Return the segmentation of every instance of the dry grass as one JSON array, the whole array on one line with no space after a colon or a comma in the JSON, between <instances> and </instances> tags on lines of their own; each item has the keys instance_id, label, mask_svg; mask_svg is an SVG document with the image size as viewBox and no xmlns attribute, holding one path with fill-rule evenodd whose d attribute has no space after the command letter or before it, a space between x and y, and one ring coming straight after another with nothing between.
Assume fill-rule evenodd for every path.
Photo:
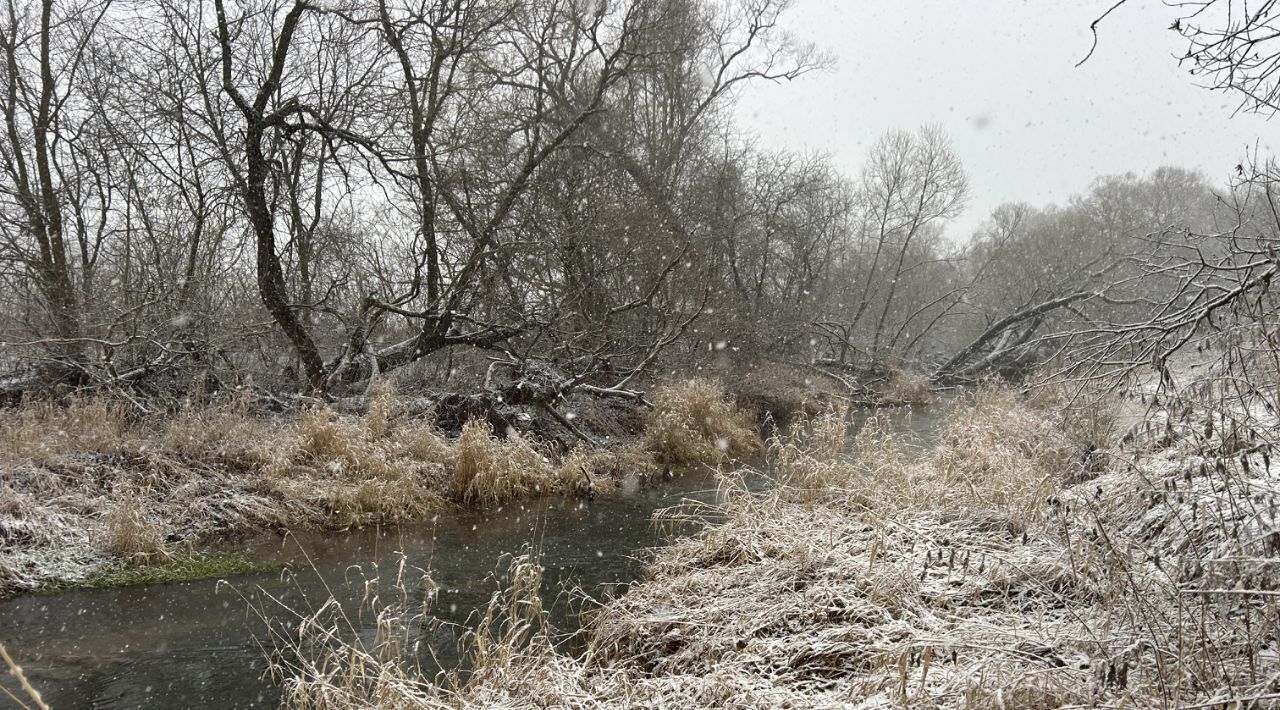
<instances>
[{"instance_id":1,"label":"dry grass","mask_svg":"<svg viewBox=\"0 0 1280 710\"><path fill-rule=\"evenodd\" d=\"M666 703L712 704L727 701L742 707L825 707L864 704L869 707L1049 707L1090 702L1086 672L1054 678L1044 672L1053 662L1036 654L1063 654L1037 631L1033 609L1042 609L1048 621L1066 622L1062 595L1087 605L1092 591L1066 578L1051 541L1021 537L1036 516L1017 507L1041 494L1044 475L1032 471L1055 461L1056 448L1033 443L1045 428L1008 393L988 391L954 415L938 448L914 460L873 420L852 443L856 459L842 458L843 419L838 413L820 417L793 437L772 442L780 473L779 487L765 496L730 495L726 522L662 553L649 568L650 578L596 616L591 627L593 649L613 667L622 666ZM1013 436L994 452L973 448L1000 442L996 426ZM1016 425L1034 425L1030 432L1010 428Z\"/></svg>"},{"instance_id":2,"label":"dry grass","mask_svg":"<svg viewBox=\"0 0 1280 710\"><path fill-rule=\"evenodd\" d=\"M49 706L44 702L39 692L30 684L21 667L17 664L3 644L0 644L0 656L12 677L17 681L19 693L28 699L30 703L25 702L19 695L0 684L0 691L10 698L19 708L34 708L38 710L49 710Z\"/></svg>"},{"instance_id":3,"label":"dry grass","mask_svg":"<svg viewBox=\"0 0 1280 710\"><path fill-rule=\"evenodd\" d=\"M1027 404L1035 410L1053 412L1057 431L1076 451L1085 452L1108 449L1114 446L1119 436L1120 404L1114 395L1091 388L1073 388L1061 383L1054 383L1032 389L1027 398Z\"/></svg>"},{"instance_id":4,"label":"dry grass","mask_svg":"<svg viewBox=\"0 0 1280 710\"><path fill-rule=\"evenodd\" d=\"M978 510L1008 516L1018 528L1025 528L1040 517L1047 497L1061 488L1068 479L1074 460L1081 454L1066 436L1058 419L1048 409L1037 409L1011 390L988 386L979 389L972 404L959 407L950 417L930 458L927 469L930 487L913 486L909 480L897 490L914 505L932 504L959 511Z\"/></svg>"},{"instance_id":5,"label":"dry grass","mask_svg":"<svg viewBox=\"0 0 1280 710\"><path fill-rule=\"evenodd\" d=\"M930 382L925 374L899 366L891 367L879 393L884 404L920 404L929 402L931 397Z\"/></svg>"},{"instance_id":6,"label":"dry grass","mask_svg":"<svg viewBox=\"0 0 1280 710\"><path fill-rule=\"evenodd\" d=\"M392 708L441 707L426 703L431 694L429 677L415 655L422 631L430 627L430 611L438 589L429 575L410 569L402 558L387 583L382 585L377 575L368 580L361 611L373 614L375 631L371 638L358 632L351 619L339 605L330 601L285 628L273 625L269 627L281 652L271 657L271 671L283 685L282 706L320 710L331 710L376 707ZM262 618L269 623L270 618L264 611Z\"/></svg>"},{"instance_id":7,"label":"dry grass","mask_svg":"<svg viewBox=\"0 0 1280 710\"><path fill-rule=\"evenodd\" d=\"M467 424L458 438L450 440L425 419L406 416L390 383L376 385L365 415L345 416L326 408L311 408L292 417L275 419L251 414L244 399L207 407L188 407L166 418L138 420L107 400L73 399L64 405L29 403L0 417L0 595L52 580L73 581L100 564L140 565L165 560L175 546L189 546L268 529L297 528L341 529L424 518L452 501L467 505L497 504L515 497L557 493L592 495L611 491L624 475L652 473L653 457L635 447L575 450L562 457L516 434L496 437L482 421Z\"/></svg>"},{"instance_id":8,"label":"dry grass","mask_svg":"<svg viewBox=\"0 0 1280 710\"><path fill-rule=\"evenodd\" d=\"M165 532L160 524L149 519L148 511L142 504L143 499L141 495L126 494L114 497L102 518L102 533L98 543L103 551L131 565L142 565L162 561L168 557L165 544Z\"/></svg>"},{"instance_id":9,"label":"dry grass","mask_svg":"<svg viewBox=\"0 0 1280 710\"><path fill-rule=\"evenodd\" d=\"M645 445L664 463L676 465L719 464L732 460L752 457L762 452L763 446L752 414L737 405L718 382L705 379L690 379L666 383L654 392L655 408L650 414L645 433Z\"/></svg>"},{"instance_id":10,"label":"dry grass","mask_svg":"<svg viewBox=\"0 0 1280 710\"><path fill-rule=\"evenodd\" d=\"M0 421L0 462L11 466L26 462L41 464L57 461L66 456L87 454L110 455L118 454L127 443L127 411L117 403L98 398L73 397L63 406L45 402L29 402L13 412L5 412Z\"/></svg>"},{"instance_id":11,"label":"dry grass","mask_svg":"<svg viewBox=\"0 0 1280 710\"><path fill-rule=\"evenodd\" d=\"M494 691L509 684L529 686L521 677L534 653L553 663L557 657L540 599L543 570L529 553L498 562L499 589L476 617L474 626L464 637L468 667L475 670L467 676L455 671L428 673L423 642L438 626L431 612L439 589L429 572L409 568L403 559L385 583L376 573L367 581L361 611L374 617L374 633L363 632L350 616L333 601L302 617L295 625L270 627L278 650L271 658L271 670L284 686L282 704L286 707L313 710L353 710L457 707L457 698L474 693L495 699L494 707L506 706ZM559 705L550 696L540 706Z\"/></svg>"},{"instance_id":12,"label":"dry grass","mask_svg":"<svg viewBox=\"0 0 1280 710\"><path fill-rule=\"evenodd\" d=\"M478 672L442 685L426 683L401 661L381 662L333 680L391 678L397 688L415 688L411 697L366 689L355 702L295 706L344 708L465 707L853 707L988 708L1273 706L1280 696L1275 639L1274 569L1280 550L1270 501L1275 493L1266 462L1219 456L1233 435L1221 424L1206 438L1203 422L1179 428L1154 417L1149 441L1113 450L1091 480L1078 480L1080 445L1105 441L1108 414L1061 407L1062 401L1036 395L1042 408L1007 390L987 388L955 413L935 449L914 457L873 421L851 444L858 458L847 459L842 413L824 415L771 442L779 485L765 495L730 489L720 523L659 553L648 567L646 579L589 616L583 652L571 657L553 650L533 584L517 582L495 601L471 648ZM325 662L341 669L350 650L344 641Z\"/></svg>"},{"instance_id":13,"label":"dry grass","mask_svg":"<svg viewBox=\"0 0 1280 710\"><path fill-rule=\"evenodd\" d=\"M292 420L274 421L249 415L241 404L182 412L163 428L160 438L166 450L192 468L211 467L230 474L245 491L275 505L263 514L274 525L305 525L340 528L414 519L440 507L442 482L450 453L447 443L433 449L426 442L444 441L430 426L420 422L395 419L394 392L376 392L365 418L346 417L324 408L308 409Z\"/></svg>"},{"instance_id":14,"label":"dry grass","mask_svg":"<svg viewBox=\"0 0 1280 710\"><path fill-rule=\"evenodd\" d=\"M472 421L465 426L456 443L456 459L450 481L450 492L462 502L496 504L514 498L538 494L558 489L558 472L552 464L549 452L540 451L536 446L512 432L505 441L495 438L487 423Z\"/></svg>"}]
</instances>

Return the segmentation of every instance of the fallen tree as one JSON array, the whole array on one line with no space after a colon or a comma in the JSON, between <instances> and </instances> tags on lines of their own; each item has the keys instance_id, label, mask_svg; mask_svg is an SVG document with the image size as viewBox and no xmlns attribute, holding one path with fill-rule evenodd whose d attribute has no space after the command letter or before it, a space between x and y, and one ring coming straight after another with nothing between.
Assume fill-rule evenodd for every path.
<instances>
[{"instance_id":1,"label":"fallen tree","mask_svg":"<svg viewBox=\"0 0 1280 710\"><path fill-rule=\"evenodd\" d=\"M1082 291L1045 301L1004 317L995 322L970 343L933 371L930 376L931 380L941 383L951 383L961 381L970 381L987 372L998 371L1025 358L1027 354L1027 344L1036 333L1045 315L1053 311L1098 296L1097 292L1086 292Z\"/></svg>"}]
</instances>

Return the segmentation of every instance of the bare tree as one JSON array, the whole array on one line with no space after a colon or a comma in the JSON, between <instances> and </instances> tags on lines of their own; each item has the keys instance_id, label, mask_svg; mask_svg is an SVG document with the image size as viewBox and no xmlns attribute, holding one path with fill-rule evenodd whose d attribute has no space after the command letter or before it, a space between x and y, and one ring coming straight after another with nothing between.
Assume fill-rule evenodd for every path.
<instances>
[{"instance_id":1,"label":"bare tree","mask_svg":"<svg viewBox=\"0 0 1280 710\"><path fill-rule=\"evenodd\" d=\"M932 319L917 307L922 303L946 306L956 293L952 287L940 293L915 292L908 312L894 314L909 287L906 277L915 271L923 284L932 281L927 265L942 258L932 242L945 222L960 213L968 185L961 165L939 128L926 126L916 134L899 131L887 133L876 142L858 183L860 219L841 268L848 288L837 296L832 313L819 324L820 330L835 340L835 362L848 363L856 350L875 363L903 354L899 348L911 324L921 318L926 325Z\"/></svg>"},{"instance_id":2,"label":"bare tree","mask_svg":"<svg viewBox=\"0 0 1280 710\"><path fill-rule=\"evenodd\" d=\"M1169 245L1151 240L1152 234L1174 229L1175 224L1203 223L1214 199L1202 176L1164 167L1143 178L1131 174L1099 178L1088 193L1072 198L1066 206L1037 209L1021 204L1000 206L969 246L965 257L971 274L965 298L977 334L935 370L935 379L969 379L988 370L1017 372L1047 357L1075 332L1096 327L1101 323L1139 317L1166 295L1172 284L1144 266L1151 256Z\"/></svg>"},{"instance_id":3,"label":"bare tree","mask_svg":"<svg viewBox=\"0 0 1280 710\"><path fill-rule=\"evenodd\" d=\"M4 9L4 27L0 35L3 93L1 102L5 126L0 148L5 178L0 192L11 207L3 224L7 259L34 273L41 299L59 342L58 353L72 356L81 346L81 284L90 280L101 232L92 224L115 180L94 183L93 171L103 169L93 148L80 132L93 120L85 85L95 28L110 8L110 1L65 7L52 0L42 0L37 4L8 3Z\"/></svg>"}]
</instances>

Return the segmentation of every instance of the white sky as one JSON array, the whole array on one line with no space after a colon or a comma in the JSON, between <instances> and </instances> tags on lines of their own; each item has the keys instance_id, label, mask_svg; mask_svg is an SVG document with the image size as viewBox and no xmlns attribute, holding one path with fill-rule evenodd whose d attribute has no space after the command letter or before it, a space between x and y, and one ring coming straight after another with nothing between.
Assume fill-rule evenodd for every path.
<instances>
[{"instance_id":1,"label":"white sky","mask_svg":"<svg viewBox=\"0 0 1280 710\"><path fill-rule=\"evenodd\" d=\"M1100 24L1098 49L1083 67L1073 68L1090 47L1089 24L1115 0L797 0L786 21L789 31L837 56L837 66L828 73L808 75L791 84L760 84L741 97L739 124L759 137L761 146L827 152L841 171L855 175L869 146L885 130L937 122L949 133L969 175L970 197L966 212L948 231L953 237L966 236L1001 202L1058 203L1085 190L1098 175L1130 172L1143 173L1165 164L1202 170L1215 184L1221 184L1256 142L1265 156L1278 124L1256 115L1235 113L1236 97L1202 88L1177 62L1186 45L1169 27L1176 14L1157 0L1130 0Z\"/></svg>"}]
</instances>

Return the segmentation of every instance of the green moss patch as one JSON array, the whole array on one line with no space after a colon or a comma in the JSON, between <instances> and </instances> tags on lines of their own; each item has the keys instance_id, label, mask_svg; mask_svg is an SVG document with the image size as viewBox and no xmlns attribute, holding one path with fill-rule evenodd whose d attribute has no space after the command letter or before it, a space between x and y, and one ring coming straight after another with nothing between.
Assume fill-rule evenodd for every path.
<instances>
[{"instance_id":1,"label":"green moss patch","mask_svg":"<svg viewBox=\"0 0 1280 710\"><path fill-rule=\"evenodd\" d=\"M281 568L282 564L254 561L241 552L230 552L177 556L162 564L134 567L108 566L97 569L80 581L68 583L64 582L48 585L42 591L54 592L77 588L100 589L173 583L202 579L227 577L275 570Z\"/></svg>"}]
</instances>

